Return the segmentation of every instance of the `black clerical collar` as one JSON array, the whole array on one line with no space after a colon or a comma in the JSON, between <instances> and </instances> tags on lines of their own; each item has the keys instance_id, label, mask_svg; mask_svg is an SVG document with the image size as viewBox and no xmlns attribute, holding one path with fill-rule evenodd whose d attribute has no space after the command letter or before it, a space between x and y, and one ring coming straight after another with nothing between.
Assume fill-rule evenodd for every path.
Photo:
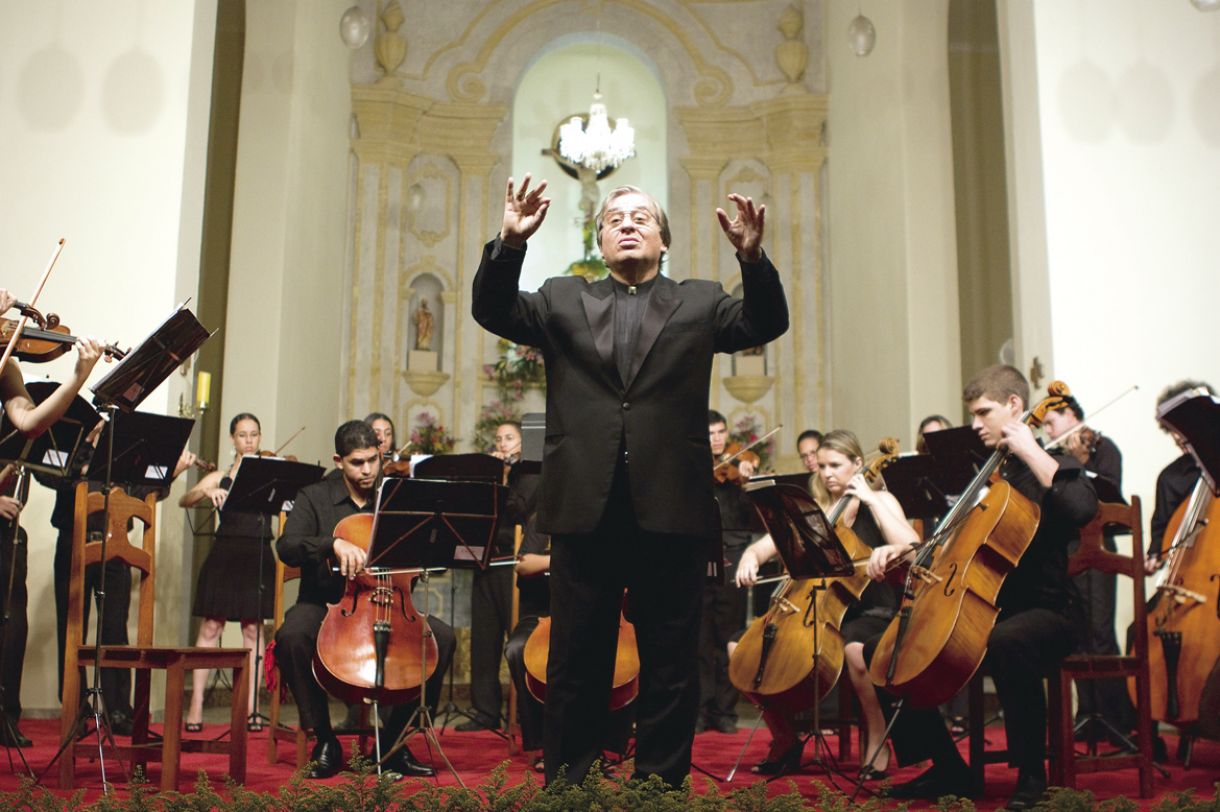
<instances>
[{"instance_id":1,"label":"black clerical collar","mask_svg":"<svg viewBox=\"0 0 1220 812\"><path fill-rule=\"evenodd\" d=\"M639 295L646 294L654 284L659 274L644 282L633 285L626 284L613 277L610 277L614 283L617 293L621 295Z\"/></svg>"}]
</instances>

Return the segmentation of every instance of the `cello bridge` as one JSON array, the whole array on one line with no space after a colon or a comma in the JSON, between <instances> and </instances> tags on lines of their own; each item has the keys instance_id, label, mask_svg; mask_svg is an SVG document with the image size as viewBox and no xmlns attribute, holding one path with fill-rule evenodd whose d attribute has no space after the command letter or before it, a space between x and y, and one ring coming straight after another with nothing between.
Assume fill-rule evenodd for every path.
<instances>
[{"instance_id":1,"label":"cello bridge","mask_svg":"<svg viewBox=\"0 0 1220 812\"><path fill-rule=\"evenodd\" d=\"M912 576L926 583L941 583L944 579L927 568L913 564L910 569Z\"/></svg>"},{"instance_id":2,"label":"cello bridge","mask_svg":"<svg viewBox=\"0 0 1220 812\"><path fill-rule=\"evenodd\" d=\"M776 603L777 608L781 611L787 613L794 613L798 611L798 607L786 598L779 598Z\"/></svg>"},{"instance_id":3,"label":"cello bridge","mask_svg":"<svg viewBox=\"0 0 1220 812\"><path fill-rule=\"evenodd\" d=\"M1207 600L1206 596L1198 592L1187 589L1179 585L1161 585L1158 590L1168 593L1168 597L1178 604L1184 604L1190 601L1201 604L1205 604Z\"/></svg>"}]
</instances>

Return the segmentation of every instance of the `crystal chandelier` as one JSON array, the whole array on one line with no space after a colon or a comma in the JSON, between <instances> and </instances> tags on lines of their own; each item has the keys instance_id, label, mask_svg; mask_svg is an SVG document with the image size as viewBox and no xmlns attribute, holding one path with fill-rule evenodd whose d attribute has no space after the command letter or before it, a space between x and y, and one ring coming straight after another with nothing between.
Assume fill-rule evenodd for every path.
<instances>
[{"instance_id":1,"label":"crystal chandelier","mask_svg":"<svg viewBox=\"0 0 1220 812\"><path fill-rule=\"evenodd\" d=\"M599 90L596 90L587 116L575 115L560 127L558 148L561 157L598 175L608 168L613 170L635 154L634 131L626 118L617 118L613 130L610 126L606 108Z\"/></svg>"}]
</instances>

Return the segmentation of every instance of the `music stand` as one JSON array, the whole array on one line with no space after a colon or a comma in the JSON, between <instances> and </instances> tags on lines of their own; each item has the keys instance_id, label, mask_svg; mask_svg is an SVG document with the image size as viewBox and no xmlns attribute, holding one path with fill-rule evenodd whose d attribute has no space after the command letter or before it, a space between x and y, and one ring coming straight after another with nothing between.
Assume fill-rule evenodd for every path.
<instances>
[{"instance_id":1,"label":"music stand","mask_svg":"<svg viewBox=\"0 0 1220 812\"><path fill-rule=\"evenodd\" d=\"M426 618L430 613L429 575L432 570L475 564L486 569L497 525L505 502L506 488L496 482L427 480L412 478L386 477L378 490L376 510L366 568L418 570L423 587L423 613ZM434 748L460 785L465 786L440 746L426 702L426 637L421 636L421 671L419 705L407 722L390 752L406 741L414 723L431 752Z\"/></svg>"},{"instance_id":2,"label":"music stand","mask_svg":"<svg viewBox=\"0 0 1220 812\"><path fill-rule=\"evenodd\" d=\"M166 487L172 480L174 470L193 429L194 419L131 411L120 420L112 420L105 425L99 438L98 447L114 448L114 453L104 458L97 456L91 462L87 477L89 481L125 485L133 487Z\"/></svg>"},{"instance_id":3,"label":"music stand","mask_svg":"<svg viewBox=\"0 0 1220 812\"><path fill-rule=\"evenodd\" d=\"M919 519L929 524L945 514L951 506L950 497L959 491L947 490L960 481L963 472L952 470L950 461L927 454L901 454L887 465L884 474L886 488L898 501L908 519ZM962 457L952 457L948 460L961 462Z\"/></svg>"},{"instance_id":4,"label":"music stand","mask_svg":"<svg viewBox=\"0 0 1220 812\"><path fill-rule=\"evenodd\" d=\"M1220 399L1201 386L1169 399L1158 408L1158 420L1185 438L1207 482L1214 494L1220 495Z\"/></svg>"},{"instance_id":5,"label":"music stand","mask_svg":"<svg viewBox=\"0 0 1220 812\"><path fill-rule=\"evenodd\" d=\"M106 457L93 459L91 470L100 462L107 474L103 487L103 525L108 526L113 472L115 468L115 438L119 430L119 418L120 412L130 413L177 368L186 361L211 335L186 308L184 302L135 349L129 353L90 390L94 393L94 404L108 412L109 424L106 433ZM106 795L111 791L106 776L103 734L113 743L113 735L103 712L100 682L100 668L95 666L91 692L103 791ZM102 564L95 594L97 605L94 648L95 664L101 661L101 641L105 599L105 570L107 534L103 532L99 560ZM75 740L74 730L61 744L59 751L47 765L47 770ZM176 465L171 460L159 484L168 482ZM133 453L127 458L133 467L144 452ZM146 465L143 478L162 473Z\"/></svg>"},{"instance_id":6,"label":"music stand","mask_svg":"<svg viewBox=\"0 0 1220 812\"><path fill-rule=\"evenodd\" d=\"M943 467L946 478L939 483L944 493L951 495L961 494L984 463L990 458L992 451L986 447L975 431L969 425L927 433L923 436L929 452ZM887 468L886 477L888 483L889 473Z\"/></svg>"},{"instance_id":7,"label":"music stand","mask_svg":"<svg viewBox=\"0 0 1220 812\"><path fill-rule=\"evenodd\" d=\"M262 653L261 635L264 622L262 615L264 591L264 578L262 546L271 536L265 532L271 517L290 510L299 489L320 480L325 472L321 466L278 458L244 455L220 511L221 524L228 513L253 513L259 516L257 592L258 618L256 624L253 673L254 677L253 707L250 722L271 721L260 713L258 684L261 673Z\"/></svg>"},{"instance_id":8,"label":"music stand","mask_svg":"<svg viewBox=\"0 0 1220 812\"><path fill-rule=\"evenodd\" d=\"M855 564L822 511L806 489L807 475L790 475L787 482L771 477L752 479L743 486L743 491L758 513L787 569L789 577L795 579L815 579L812 586L815 593L826 588L825 578L853 575L856 569ZM818 765L828 773L843 774L835 762L830 748L822 734L820 716L821 688L818 674L819 638L818 595L814 593L812 602L813 652L813 730L802 743L814 738L814 758L801 766ZM752 731L726 780L731 781L752 739ZM759 681L766 661L760 664ZM767 780L775 780L781 776L776 774Z\"/></svg>"}]
</instances>

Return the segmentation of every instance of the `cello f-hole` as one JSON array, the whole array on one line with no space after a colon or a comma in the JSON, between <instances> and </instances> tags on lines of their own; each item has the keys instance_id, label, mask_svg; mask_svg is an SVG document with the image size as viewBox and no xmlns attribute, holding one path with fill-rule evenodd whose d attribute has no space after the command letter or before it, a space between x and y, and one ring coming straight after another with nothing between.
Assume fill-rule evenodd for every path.
<instances>
[{"instance_id":1,"label":"cello f-hole","mask_svg":"<svg viewBox=\"0 0 1220 812\"><path fill-rule=\"evenodd\" d=\"M958 563L955 562L950 565L948 577L943 588L943 593L945 597L951 597L956 591L956 587L953 586L955 577L958 571Z\"/></svg>"},{"instance_id":2,"label":"cello f-hole","mask_svg":"<svg viewBox=\"0 0 1220 812\"><path fill-rule=\"evenodd\" d=\"M1220 619L1220 573L1214 573L1209 577L1209 581L1217 583L1216 600L1215 599L1217 619Z\"/></svg>"}]
</instances>

